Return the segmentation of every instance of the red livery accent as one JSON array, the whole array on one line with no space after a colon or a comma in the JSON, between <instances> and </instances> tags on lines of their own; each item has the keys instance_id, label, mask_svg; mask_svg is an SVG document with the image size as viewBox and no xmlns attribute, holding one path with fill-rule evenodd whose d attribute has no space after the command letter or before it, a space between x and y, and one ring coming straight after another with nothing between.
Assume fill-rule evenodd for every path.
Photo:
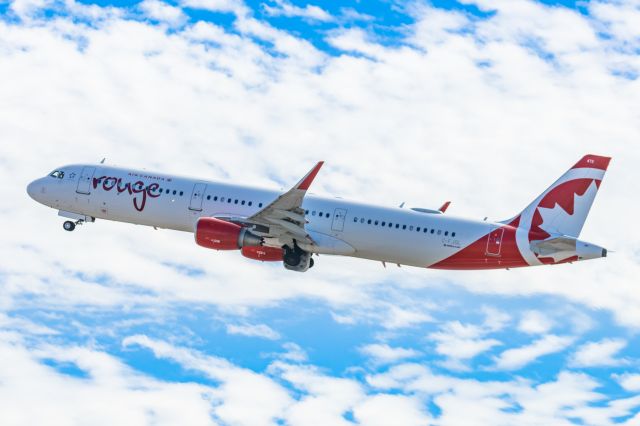
<instances>
[{"instance_id":1,"label":"red livery accent","mask_svg":"<svg viewBox=\"0 0 640 426\"><path fill-rule=\"evenodd\" d=\"M304 191L308 190L308 189L318 173L320 169L324 163L324 161L319 161L316 165L302 180L297 187L297 189L304 190Z\"/></svg>"},{"instance_id":2,"label":"red livery accent","mask_svg":"<svg viewBox=\"0 0 640 426\"><path fill-rule=\"evenodd\" d=\"M594 155L586 155L573 166L572 169L583 168L591 168L598 169L606 171L610 162L611 158L610 157L606 157Z\"/></svg>"},{"instance_id":3,"label":"red livery accent","mask_svg":"<svg viewBox=\"0 0 640 426\"><path fill-rule=\"evenodd\" d=\"M281 248L262 246L249 246L247 247L243 247L241 250L242 255L248 258L256 260L265 261L283 261L283 249Z\"/></svg>"},{"instance_id":4,"label":"red livery accent","mask_svg":"<svg viewBox=\"0 0 640 426\"><path fill-rule=\"evenodd\" d=\"M239 240L241 229L239 225L214 218L208 217L198 219L196 227L195 238L198 245L208 248L218 250L235 250L239 249Z\"/></svg>"},{"instance_id":5,"label":"red livery accent","mask_svg":"<svg viewBox=\"0 0 640 426\"><path fill-rule=\"evenodd\" d=\"M529 233L529 241L539 240L543 240L551 236L539 226L544 222L538 208L540 207L552 209L557 204L569 215L573 215L575 207L575 196L583 196L593 181L593 179L575 179L559 185L551 190L539 203L534 214ZM597 187L601 181L596 180Z\"/></svg>"},{"instance_id":6,"label":"red livery accent","mask_svg":"<svg viewBox=\"0 0 640 426\"><path fill-rule=\"evenodd\" d=\"M511 224L499 227L490 232L453 255L429 267L439 269L468 270L483 269L493 269L529 266L521 255L516 242L516 231L519 220L519 216Z\"/></svg>"},{"instance_id":7,"label":"red livery accent","mask_svg":"<svg viewBox=\"0 0 640 426\"><path fill-rule=\"evenodd\" d=\"M451 202L452 201L446 201L439 209L440 212L445 213L449 206L450 206Z\"/></svg>"}]
</instances>

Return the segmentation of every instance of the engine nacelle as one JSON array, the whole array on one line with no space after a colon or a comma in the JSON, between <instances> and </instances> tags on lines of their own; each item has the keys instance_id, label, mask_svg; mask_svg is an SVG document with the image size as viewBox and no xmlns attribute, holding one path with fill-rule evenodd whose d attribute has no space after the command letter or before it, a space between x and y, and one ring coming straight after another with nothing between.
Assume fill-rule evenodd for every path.
<instances>
[{"instance_id":1,"label":"engine nacelle","mask_svg":"<svg viewBox=\"0 0 640 426\"><path fill-rule=\"evenodd\" d=\"M263 246L246 246L241 249L242 255L248 258L256 260L265 261L283 261L283 250L282 248Z\"/></svg>"},{"instance_id":2,"label":"engine nacelle","mask_svg":"<svg viewBox=\"0 0 640 426\"><path fill-rule=\"evenodd\" d=\"M209 217L204 217L199 219L196 225L195 238L198 245L208 248L218 250L236 250L244 247L255 246L260 246L262 243L262 238L255 235L250 232L245 228L233 223L218 219Z\"/></svg>"}]
</instances>

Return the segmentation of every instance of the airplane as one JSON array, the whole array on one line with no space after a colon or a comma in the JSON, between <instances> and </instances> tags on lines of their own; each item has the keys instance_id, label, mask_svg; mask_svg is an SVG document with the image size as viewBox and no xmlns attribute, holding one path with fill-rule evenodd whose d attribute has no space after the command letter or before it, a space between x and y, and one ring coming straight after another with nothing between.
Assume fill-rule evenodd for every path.
<instances>
[{"instance_id":1,"label":"airplane","mask_svg":"<svg viewBox=\"0 0 640 426\"><path fill-rule=\"evenodd\" d=\"M110 166L103 164L79 164L63 166L29 184L26 191L35 201L57 210L60 216L69 219L62 224L65 230L72 231L79 225L102 219L195 233L195 242L202 247L218 250L238 250L244 256L253 260L281 262L287 270L303 272L314 266L312 255L322 254L357 257L392 264L441 269L466 270L504 269L540 265L557 264L606 257L608 250L578 238L610 161L609 157L586 155L519 213L510 219L496 222L461 218L445 214L449 201L439 209L388 207L309 194L308 190L324 163L319 161L302 179L286 192L264 189L241 185Z\"/></svg>"}]
</instances>

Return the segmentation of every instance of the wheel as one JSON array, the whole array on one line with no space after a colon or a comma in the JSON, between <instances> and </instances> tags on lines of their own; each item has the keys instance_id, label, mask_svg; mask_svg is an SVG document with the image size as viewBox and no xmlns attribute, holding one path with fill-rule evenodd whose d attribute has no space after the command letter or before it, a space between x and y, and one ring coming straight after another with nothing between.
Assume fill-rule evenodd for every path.
<instances>
[{"instance_id":1,"label":"wheel","mask_svg":"<svg viewBox=\"0 0 640 426\"><path fill-rule=\"evenodd\" d=\"M313 258L310 258L309 260L310 264L309 262L309 268L312 268L314 266L314 262Z\"/></svg>"},{"instance_id":2,"label":"wheel","mask_svg":"<svg viewBox=\"0 0 640 426\"><path fill-rule=\"evenodd\" d=\"M75 224L74 222L70 221L66 221L63 223L63 227L66 231L70 231L69 232L74 230L76 225Z\"/></svg>"}]
</instances>

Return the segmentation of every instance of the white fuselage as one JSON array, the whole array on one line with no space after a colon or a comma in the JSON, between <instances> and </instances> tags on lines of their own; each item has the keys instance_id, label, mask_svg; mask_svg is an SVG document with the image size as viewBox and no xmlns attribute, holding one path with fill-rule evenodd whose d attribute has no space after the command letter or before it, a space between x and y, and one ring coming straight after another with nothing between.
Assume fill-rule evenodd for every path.
<instances>
[{"instance_id":1,"label":"white fuselage","mask_svg":"<svg viewBox=\"0 0 640 426\"><path fill-rule=\"evenodd\" d=\"M34 181L28 188L29 195L41 203L65 213L189 232L194 232L195 224L200 217L249 217L279 196L282 192L239 185L101 165L72 165L61 168L62 178L48 176ZM352 253L336 252L356 257L414 266L429 267L447 258L503 225L488 222L467 220L442 214L420 212L409 209L383 207L335 198L321 197L310 194L305 197L302 205L308 222L305 227L309 232L329 236L353 248Z\"/></svg>"}]
</instances>

